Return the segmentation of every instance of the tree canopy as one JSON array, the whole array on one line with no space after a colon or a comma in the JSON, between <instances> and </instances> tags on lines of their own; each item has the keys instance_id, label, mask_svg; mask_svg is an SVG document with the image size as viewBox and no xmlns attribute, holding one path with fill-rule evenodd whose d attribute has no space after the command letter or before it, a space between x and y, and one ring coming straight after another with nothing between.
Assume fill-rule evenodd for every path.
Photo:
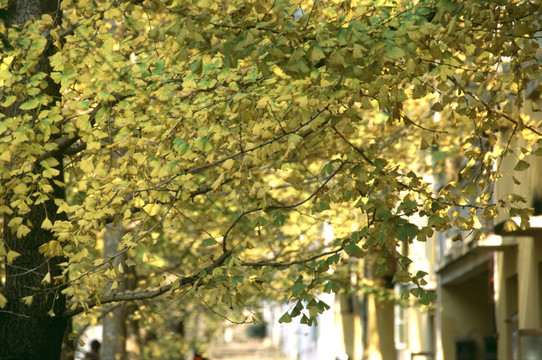
<instances>
[{"instance_id":1,"label":"tree canopy","mask_svg":"<svg viewBox=\"0 0 542 360\"><path fill-rule=\"evenodd\" d=\"M0 83L0 214L4 223L0 249L4 267L4 290L0 287L0 319L27 317L65 319L105 304L167 295L179 301L204 296L210 306L242 307L254 294L264 293L292 301L292 310L282 317L285 322L298 315L308 325L327 307L315 294L341 291L340 271L351 258L374 257L377 273L389 273L392 258L396 280L415 284L411 294L428 304L434 295L423 290L424 272L409 273L410 258L398 250L398 244L429 240L435 232L458 228L457 239L467 232L483 237L483 225L505 212L522 218L522 223L509 226L525 226L530 212L519 195L496 199L492 191L495 180L505 175L500 166L504 156L517 157L516 172L528 169L530 154L540 155L540 124L522 112L526 96L542 73L537 55L541 33L541 1L427 0L276 1L146 0L121 1L65 0L25 19L13 1L2 0ZM145 275L133 290L123 290L120 279L128 266ZM105 233L115 229L123 234L114 254L103 254ZM323 237L324 223L333 226L334 238ZM521 139L521 148L512 147L513 139ZM459 159L457 168L450 165L450 159Z\"/></svg>"}]
</instances>

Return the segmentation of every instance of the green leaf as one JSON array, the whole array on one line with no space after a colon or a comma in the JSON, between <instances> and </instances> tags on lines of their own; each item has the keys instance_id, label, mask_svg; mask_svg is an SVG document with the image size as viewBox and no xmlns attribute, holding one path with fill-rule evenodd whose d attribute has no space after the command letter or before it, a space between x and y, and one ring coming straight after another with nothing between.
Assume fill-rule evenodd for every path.
<instances>
[{"instance_id":1,"label":"green leaf","mask_svg":"<svg viewBox=\"0 0 542 360\"><path fill-rule=\"evenodd\" d=\"M350 255L359 258L361 258L365 256L365 252L363 252L355 243L351 243L344 247L345 252Z\"/></svg>"},{"instance_id":2,"label":"green leaf","mask_svg":"<svg viewBox=\"0 0 542 360\"><path fill-rule=\"evenodd\" d=\"M400 241L406 241L414 239L418 234L419 230L417 226L413 224L407 223L409 224L400 225L397 230L398 232L398 236L397 236Z\"/></svg>"},{"instance_id":3,"label":"green leaf","mask_svg":"<svg viewBox=\"0 0 542 360\"><path fill-rule=\"evenodd\" d=\"M230 284L235 287L240 283L242 283L244 280L244 276L242 275L236 275L230 278Z\"/></svg>"},{"instance_id":4,"label":"green leaf","mask_svg":"<svg viewBox=\"0 0 542 360\"><path fill-rule=\"evenodd\" d=\"M514 168L515 171L524 171L530 167L530 164L527 162L523 160L520 160L516 165Z\"/></svg>"},{"instance_id":5,"label":"green leaf","mask_svg":"<svg viewBox=\"0 0 542 360\"><path fill-rule=\"evenodd\" d=\"M292 319L289 313L287 312L281 316L278 321L280 322L278 323L289 323L293 320Z\"/></svg>"},{"instance_id":6,"label":"green leaf","mask_svg":"<svg viewBox=\"0 0 542 360\"><path fill-rule=\"evenodd\" d=\"M320 201L322 202L319 202L313 206L313 211L316 212L321 212L329 209L330 207L328 203L326 202Z\"/></svg>"},{"instance_id":7,"label":"green leaf","mask_svg":"<svg viewBox=\"0 0 542 360\"><path fill-rule=\"evenodd\" d=\"M337 284L330 280L331 281L328 281L324 287L324 292L327 293L332 293L330 292L337 293L340 289L340 288Z\"/></svg>"},{"instance_id":8,"label":"green leaf","mask_svg":"<svg viewBox=\"0 0 542 360\"><path fill-rule=\"evenodd\" d=\"M336 264L338 263L340 259L340 255L339 254L335 254L331 256L329 256L326 260L327 264L331 265L332 264Z\"/></svg>"},{"instance_id":9,"label":"green leaf","mask_svg":"<svg viewBox=\"0 0 542 360\"><path fill-rule=\"evenodd\" d=\"M274 225L272 226L278 227L283 226L287 218L287 215L279 211L275 214L275 218L272 223Z\"/></svg>"},{"instance_id":10,"label":"green leaf","mask_svg":"<svg viewBox=\"0 0 542 360\"><path fill-rule=\"evenodd\" d=\"M426 291L422 296L420 300L420 302L424 305L428 305L432 303L436 300L437 296L436 294L432 292Z\"/></svg>"},{"instance_id":11,"label":"green leaf","mask_svg":"<svg viewBox=\"0 0 542 360\"><path fill-rule=\"evenodd\" d=\"M322 301L318 301L317 305L316 306L319 312L322 313L325 311L330 309L331 307L329 305Z\"/></svg>"},{"instance_id":12,"label":"green leaf","mask_svg":"<svg viewBox=\"0 0 542 360\"><path fill-rule=\"evenodd\" d=\"M298 296L303 293L306 289L306 285L303 282L303 280L301 276L300 275L292 287L291 289L292 293L292 295L297 296Z\"/></svg>"},{"instance_id":13,"label":"green leaf","mask_svg":"<svg viewBox=\"0 0 542 360\"><path fill-rule=\"evenodd\" d=\"M201 242L203 246L211 246L217 244L217 241L215 239L211 238L207 238L205 239Z\"/></svg>"},{"instance_id":14,"label":"green leaf","mask_svg":"<svg viewBox=\"0 0 542 360\"><path fill-rule=\"evenodd\" d=\"M431 109L436 112L440 112L443 111L443 107L441 103L437 102L436 103L432 105Z\"/></svg>"}]
</instances>

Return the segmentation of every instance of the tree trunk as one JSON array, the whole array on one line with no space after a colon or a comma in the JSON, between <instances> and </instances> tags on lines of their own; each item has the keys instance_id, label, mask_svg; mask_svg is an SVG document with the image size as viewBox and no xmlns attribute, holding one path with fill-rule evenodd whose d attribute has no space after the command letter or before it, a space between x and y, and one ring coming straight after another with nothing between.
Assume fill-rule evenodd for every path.
<instances>
[{"instance_id":1,"label":"tree trunk","mask_svg":"<svg viewBox=\"0 0 542 360\"><path fill-rule=\"evenodd\" d=\"M132 303L125 304L126 314L128 323L127 324L126 344L127 358L129 360L136 360L141 359L143 342L140 331L138 320L130 315L136 312L138 308L137 304L134 302ZM136 266L125 266L125 276L126 290L135 290L137 286L137 279Z\"/></svg>"},{"instance_id":2,"label":"tree trunk","mask_svg":"<svg viewBox=\"0 0 542 360\"><path fill-rule=\"evenodd\" d=\"M126 356L126 310L124 304L117 305L108 305L111 309L109 313L103 320L103 341L101 349L101 360L125 360ZM119 244L123 235L121 226L109 224L104 236L104 255L106 258L117 254ZM125 254L115 258L113 264L116 268L121 262L125 267ZM119 280L119 288L114 291L123 291L125 286L124 277L122 273ZM110 288L105 293L111 293Z\"/></svg>"},{"instance_id":3,"label":"tree trunk","mask_svg":"<svg viewBox=\"0 0 542 360\"><path fill-rule=\"evenodd\" d=\"M52 223L62 218L57 212L57 207L53 199L38 205L31 205L28 213L21 215L25 222L30 221L33 229L25 236L19 239L7 225L17 213L17 209L12 209L15 215L5 216L3 236L5 243L9 249L17 252L21 255L11 264L5 264L5 281L3 293L8 301L6 307L0 311L0 359L44 359L59 360L63 339L68 320L62 316L66 303L64 295L50 283L41 282L48 273L51 279L61 274L62 270L59 264L67 259L56 257L47 259L38 250L39 246L54 239L51 231L41 229L40 226L47 216ZM42 14L51 14L58 22L61 15L57 13L58 0L9 0L7 26L22 26L32 18L41 18ZM35 70L49 74L51 69L48 58L53 50L51 45L43 55ZM58 86L49 78L47 87L44 92L58 99L60 95ZM65 199L64 189L51 181L54 190L52 194L55 199ZM18 102L4 111L8 117L16 116L20 111ZM61 173L55 178L63 183L62 154L56 156L59 164L57 168ZM33 295L32 305L24 304L21 299ZM10 199L6 199L6 203L11 203ZM41 172L38 165L36 172Z\"/></svg>"},{"instance_id":4,"label":"tree trunk","mask_svg":"<svg viewBox=\"0 0 542 360\"><path fill-rule=\"evenodd\" d=\"M76 344L72 336L73 328L73 318L68 319L67 328L65 332L64 339L63 339L61 359L59 360L74 360L75 356Z\"/></svg>"}]
</instances>

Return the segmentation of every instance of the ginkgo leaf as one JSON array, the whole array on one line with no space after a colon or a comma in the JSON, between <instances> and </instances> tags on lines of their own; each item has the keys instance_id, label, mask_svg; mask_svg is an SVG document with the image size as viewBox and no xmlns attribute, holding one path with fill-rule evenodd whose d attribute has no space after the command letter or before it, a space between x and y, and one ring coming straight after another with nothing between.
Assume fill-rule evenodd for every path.
<instances>
[{"instance_id":1,"label":"ginkgo leaf","mask_svg":"<svg viewBox=\"0 0 542 360\"><path fill-rule=\"evenodd\" d=\"M93 171L94 170L94 166L93 162L91 158L86 158L88 159L83 159L80 163L79 167L86 173L89 173Z\"/></svg>"},{"instance_id":2,"label":"ginkgo leaf","mask_svg":"<svg viewBox=\"0 0 542 360\"><path fill-rule=\"evenodd\" d=\"M12 264L14 260L18 258L21 254L13 250L9 250L6 256L8 264Z\"/></svg>"},{"instance_id":3,"label":"ginkgo leaf","mask_svg":"<svg viewBox=\"0 0 542 360\"><path fill-rule=\"evenodd\" d=\"M520 160L516 165L514 168L515 171L523 171L527 170L530 166L531 165L527 162L523 160Z\"/></svg>"},{"instance_id":4,"label":"ginkgo leaf","mask_svg":"<svg viewBox=\"0 0 542 360\"><path fill-rule=\"evenodd\" d=\"M47 257L63 256L64 252L62 247L59 241L55 240L51 240L51 241L41 245L38 249L40 253L44 254Z\"/></svg>"},{"instance_id":5,"label":"ginkgo leaf","mask_svg":"<svg viewBox=\"0 0 542 360\"><path fill-rule=\"evenodd\" d=\"M154 216L158 213L160 209L160 205L152 203L151 203L144 206L143 209L149 216Z\"/></svg>"},{"instance_id":6,"label":"ginkgo leaf","mask_svg":"<svg viewBox=\"0 0 542 360\"><path fill-rule=\"evenodd\" d=\"M119 2L61 1L62 21L42 8L10 8L6 21L18 25L7 29L0 64L0 172L0 215L6 223L0 250L7 263L22 260L25 269L40 269L45 284L54 283L50 296L37 296L41 279L25 284L23 302L44 310L33 325L47 325L43 315L72 298L63 312L71 317L84 312L91 324L98 319L93 309L120 299L107 290L122 291L122 298L142 299L136 318L153 309L168 308L151 314L157 339L166 338L164 323L181 318L187 323L203 299L213 309L231 308L233 317L263 295L295 304L280 320L287 322L298 316L303 324L315 325L317 315L328 308L315 296L352 287L350 274L358 268L369 268L368 297L380 294L380 275L408 282L406 292L425 304L433 300L432 293L418 288L426 284L427 273L416 273L417 257L405 258L414 242L430 242L438 230L456 242L469 233L473 239L505 212L518 221L505 229L525 228L529 221L530 188L513 195L511 186L536 178L538 164L528 157L541 154L539 99L538 39L538 1L492 2L417 1L321 2L287 1L220 2L205 0L186 3L178 0ZM183 353L182 343L171 342L167 350L150 341L148 358L165 358L164 351ZM11 16L28 9L30 21L20 24ZM137 267L137 289L123 286ZM490 189L499 188L499 200L495 205ZM172 298L151 297L158 288ZM180 296L183 307L168 306ZM0 0L0 8L6 9L8 0Z\"/></svg>"},{"instance_id":7,"label":"ginkgo leaf","mask_svg":"<svg viewBox=\"0 0 542 360\"><path fill-rule=\"evenodd\" d=\"M29 227L23 224L22 224L18 226L16 234L18 238L24 237L25 236L29 234L31 230Z\"/></svg>"},{"instance_id":8,"label":"ginkgo leaf","mask_svg":"<svg viewBox=\"0 0 542 360\"><path fill-rule=\"evenodd\" d=\"M284 180L287 182L291 184L298 184L302 182L303 181L303 177L299 172L295 171L292 171Z\"/></svg>"},{"instance_id":9,"label":"ginkgo leaf","mask_svg":"<svg viewBox=\"0 0 542 360\"><path fill-rule=\"evenodd\" d=\"M203 152L207 152L211 150L212 150L212 146L207 137L203 136L197 139L195 143L197 149L198 149Z\"/></svg>"},{"instance_id":10,"label":"ginkgo leaf","mask_svg":"<svg viewBox=\"0 0 542 360\"><path fill-rule=\"evenodd\" d=\"M43 284L47 284L51 283L51 276L50 272L47 272L47 273L44 277L41 282Z\"/></svg>"},{"instance_id":11,"label":"ginkgo leaf","mask_svg":"<svg viewBox=\"0 0 542 360\"><path fill-rule=\"evenodd\" d=\"M27 190L27 188L26 184L23 183L19 183L13 190L15 194L25 194Z\"/></svg>"},{"instance_id":12,"label":"ginkgo leaf","mask_svg":"<svg viewBox=\"0 0 542 360\"><path fill-rule=\"evenodd\" d=\"M150 252L146 251L143 255L142 259L144 263L154 262L155 260L155 258Z\"/></svg>"},{"instance_id":13,"label":"ginkgo leaf","mask_svg":"<svg viewBox=\"0 0 542 360\"><path fill-rule=\"evenodd\" d=\"M53 225L49 218L44 218L46 219L42 222L41 227L43 229L48 230L52 229Z\"/></svg>"},{"instance_id":14,"label":"ginkgo leaf","mask_svg":"<svg viewBox=\"0 0 542 360\"><path fill-rule=\"evenodd\" d=\"M292 318L289 313L286 312L286 313L281 316L278 321L280 323L288 323L292 322Z\"/></svg>"},{"instance_id":15,"label":"ginkgo leaf","mask_svg":"<svg viewBox=\"0 0 542 360\"><path fill-rule=\"evenodd\" d=\"M33 98L29 100L20 105L20 109L23 110L30 110L36 108L40 103L38 99L37 98Z\"/></svg>"},{"instance_id":16,"label":"ginkgo leaf","mask_svg":"<svg viewBox=\"0 0 542 360\"><path fill-rule=\"evenodd\" d=\"M227 170L232 170L230 169L234 166L235 162L233 159L227 159L221 166L221 167Z\"/></svg>"},{"instance_id":17,"label":"ginkgo leaf","mask_svg":"<svg viewBox=\"0 0 542 360\"><path fill-rule=\"evenodd\" d=\"M207 238L202 241L202 245L207 246L215 245L217 243L215 239L211 238Z\"/></svg>"},{"instance_id":18,"label":"ginkgo leaf","mask_svg":"<svg viewBox=\"0 0 542 360\"><path fill-rule=\"evenodd\" d=\"M4 107L8 107L12 105L17 99L17 97L13 95L10 95L5 98L5 99L0 105L0 106Z\"/></svg>"},{"instance_id":19,"label":"ginkgo leaf","mask_svg":"<svg viewBox=\"0 0 542 360\"><path fill-rule=\"evenodd\" d=\"M32 296L27 296L22 298L21 297L21 302L22 302L27 306L31 306L33 302L34 297Z\"/></svg>"}]
</instances>

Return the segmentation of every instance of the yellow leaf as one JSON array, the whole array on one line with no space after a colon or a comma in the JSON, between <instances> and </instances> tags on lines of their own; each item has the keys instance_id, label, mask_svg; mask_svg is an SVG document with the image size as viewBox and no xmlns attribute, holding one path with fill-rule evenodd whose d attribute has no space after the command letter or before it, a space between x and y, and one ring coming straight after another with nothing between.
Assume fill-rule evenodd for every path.
<instances>
[{"instance_id":1,"label":"yellow leaf","mask_svg":"<svg viewBox=\"0 0 542 360\"><path fill-rule=\"evenodd\" d=\"M43 284L47 284L51 283L51 275L49 271L42 280L41 283Z\"/></svg>"},{"instance_id":2,"label":"yellow leaf","mask_svg":"<svg viewBox=\"0 0 542 360\"><path fill-rule=\"evenodd\" d=\"M473 229L481 229L482 227L482 225L477 216L473 216Z\"/></svg>"},{"instance_id":3,"label":"yellow leaf","mask_svg":"<svg viewBox=\"0 0 542 360\"><path fill-rule=\"evenodd\" d=\"M4 107L8 107L12 105L16 100L17 99L16 96L12 95L8 95L10 96L7 96L0 106Z\"/></svg>"},{"instance_id":4,"label":"yellow leaf","mask_svg":"<svg viewBox=\"0 0 542 360\"><path fill-rule=\"evenodd\" d=\"M49 257L61 256L64 255L62 247L59 241L55 240L53 240L44 244L39 247L39 252L44 254L44 256Z\"/></svg>"},{"instance_id":5,"label":"yellow leaf","mask_svg":"<svg viewBox=\"0 0 542 360\"><path fill-rule=\"evenodd\" d=\"M230 170L233 166L235 163L233 159L229 159L227 160L222 164L222 168L227 169L225 170Z\"/></svg>"},{"instance_id":6,"label":"yellow leaf","mask_svg":"<svg viewBox=\"0 0 542 360\"><path fill-rule=\"evenodd\" d=\"M290 134L288 137L288 148L291 149L295 148L303 139L301 136L294 134Z\"/></svg>"},{"instance_id":7,"label":"yellow leaf","mask_svg":"<svg viewBox=\"0 0 542 360\"><path fill-rule=\"evenodd\" d=\"M25 305L30 306L32 305L33 301L33 296L26 296L21 299L21 303L22 301Z\"/></svg>"},{"instance_id":8,"label":"yellow leaf","mask_svg":"<svg viewBox=\"0 0 542 360\"><path fill-rule=\"evenodd\" d=\"M26 236L31 230L26 225L22 224L17 228L17 238L20 238Z\"/></svg>"},{"instance_id":9,"label":"yellow leaf","mask_svg":"<svg viewBox=\"0 0 542 360\"><path fill-rule=\"evenodd\" d=\"M93 171L94 169L94 165L92 161L92 159L88 158L82 160L79 166L81 170L82 170L86 173L89 173Z\"/></svg>"},{"instance_id":10,"label":"yellow leaf","mask_svg":"<svg viewBox=\"0 0 542 360\"><path fill-rule=\"evenodd\" d=\"M89 257L89 253L87 249L85 248L83 248L80 252L70 257L69 262L73 264L79 263L85 260Z\"/></svg>"},{"instance_id":11,"label":"yellow leaf","mask_svg":"<svg viewBox=\"0 0 542 360\"><path fill-rule=\"evenodd\" d=\"M224 178L224 174L221 174L211 186L212 190L215 191L222 185Z\"/></svg>"},{"instance_id":12,"label":"yellow leaf","mask_svg":"<svg viewBox=\"0 0 542 360\"><path fill-rule=\"evenodd\" d=\"M311 61L315 63L322 59L326 57L325 54L322 49L319 45L315 45L312 51L311 52Z\"/></svg>"},{"instance_id":13,"label":"yellow leaf","mask_svg":"<svg viewBox=\"0 0 542 360\"><path fill-rule=\"evenodd\" d=\"M8 227L12 228L17 227L22 223L23 219L22 217L15 217L11 219L8 224Z\"/></svg>"},{"instance_id":14,"label":"yellow leaf","mask_svg":"<svg viewBox=\"0 0 542 360\"><path fill-rule=\"evenodd\" d=\"M52 16L48 14L43 14L42 17L41 21L43 25L48 26L54 25L53 24L54 22Z\"/></svg>"},{"instance_id":15,"label":"yellow leaf","mask_svg":"<svg viewBox=\"0 0 542 360\"><path fill-rule=\"evenodd\" d=\"M46 178L52 178L59 175L60 174L59 170L52 168L46 168L42 173L42 175Z\"/></svg>"},{"instance_id":16,"label":"yellow leaf","mask_svg":"<svg viewBox=\"0 0 542 360\"><path fill-rule=\"evenodd\" d=\"M17 252L12 250L9 250L6 256L8 264L12 264L14 260L20 256L20 255L22 255Z\"/></svg>"},{"instance_id":17,"label":"yellow leaf","mask_svg":"<svg viewBox=\"0 0 542 360\"><path fill-rule=\"evenodd\" d=\"M59 206L57 210L57 214L58 213L64 212L69 213L70 209L70 207L66 202L62 202Z\"/></svg>"},{"instance_id":18,"label":"yellow leaf","mask_svg":"<svg viewBox=\"0 0 542 360\"><path fill-rule=\"evenodd\" d=\"M143 209L149 216L155 216L158 212L160 208L160 206L156 204L152 203L144 206Z\"/></svg>"},{"instance_id":19,"label":"yellow leaf","mask_svg":"<svg viewBox=\"0 0 542 360\"><path fill-rule=\"evenodd\" d=\"M155 259L154 257L150 252L146 251L143 255L143 262L147 263L155 261Z\"/></svg>"},{"instance_id":20,"label":"yellow leaf","mask_svg":"<svg viewBox=\"0 0 542 360\"><path fill-rule=\"evenodd\" d=\"M284 180L287 182L291 184L298 184L302 182L303 181L303 177L301 175L298 171L292 171Z\"/></svg>"},{"instance_id":21,"label":"yellow leaf","mask_svg":"<svg viewBox=\"0 0 542 360\"><path fill-rule=\"evenodd\" d=\"M41 228L46 230L50 230L53 226L52 222L47 218L42 222L41 227Z\"/></svg>"},{"instance_id":22,"label":"yellow leaf","mask_svg":"<svg viewBox=\"0 0 542 360\"><path fill-rule=\"evenodd\" d=\"M1 293L0 295L0 308L4 308L7 303L7 301L6 297L4 297Z\"/></svg>"},{"instance_id":23,"label":"yellow leaf","mask_svg":"<svg viewBox=\"0 0 542 360\"><path fill-rule=\"evenodd\" d=\"M0 160L5 162L9 162L11 159L11 152L7 151L5 151L0 154Z\"/></svg>"},{"instance_id":24,"label":"yellow leaf","mask_svg":"<svg viewBox=\"0 0 542 360\"><path fill-rule=\"evenodd\" d=\"M24 183L19 183L13 190L15 194L19 195L24 194L26 193L27 187Z\"/></svg>"},{"instance_id":25,"label":"yellow leaf","mask_svg":"<svg viewBox=\"0 0 542 360\"><path fill-rule=\"evenodd\" d=\"M33 99L27 101L24 103L20 105L20 109L23 110L30 110L35 108L39 105L39 101L35 98L31 98Z\"/></svg>"}]
</instances>

